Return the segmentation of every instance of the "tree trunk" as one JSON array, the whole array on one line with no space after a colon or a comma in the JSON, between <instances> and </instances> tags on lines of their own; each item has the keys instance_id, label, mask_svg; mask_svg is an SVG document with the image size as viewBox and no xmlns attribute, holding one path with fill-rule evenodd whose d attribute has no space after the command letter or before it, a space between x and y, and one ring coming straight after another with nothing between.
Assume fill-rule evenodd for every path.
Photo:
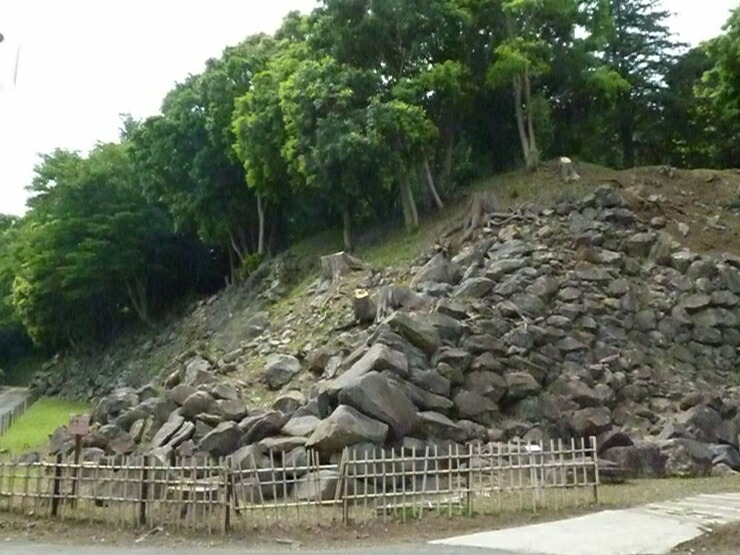
<instances>
[{"instance_id":1,"label":"tree trunk","mask_svg":"<svg viewBox=\"0 0 740 555\"><path fill-rule=\"evenodd\" d=\"M353 309L356 320L360 323L373 323L376 317L376 306L366 289L357 289L354 291L353 302Z\"/></svg>"},{"instance_id":2,"label":"tree trunk","mask_svg":"<svg viewBox=\"0 0 740 555\"><path fill-rule=\"evenodd\" d=\"M265 251L265 214L262 197L259 193L257 196L257 206L259 226L258 243L258 247L257 251L259 255L264 255Z\"/></svg>"},{"instance_id":3,"label":"tree trunk","mask_svg":"<svg viewBox=\"0 0 740 555\"><path fill-rule=\"evenodd\" d=\"M436 189L433 178L428 159L425 159L423 167L423 170L425 174L428 187L438 209L442 210L445 207Z\"/></svg>"},{"instance_id":4,"label":"tree trunk","mask_svg":"<svg viewBox=\"0 0 740 555\"><path fill-rule=\"evenodd\" d=\"M344 206L342 215L343 219L343 233L344 247L347 252L352 252L353 249L351 231L351 216L349 208L347 205Z\"/></svg>"},{"instance_id":5,"label":"tree trunk","mask_svg":"<svg viewBox=\"0 0 740 555\"><path fill-rule=\"evenodd\" d=\"M527 162L528 169L535 170L539 163L539 153L538 153L534 126L533 117L533 110L531 98L531 81L528 68L525 68L524 79L526 110L529 140L529 156Z\"/></svg>"},{"instance_id":6,"label":"tree trunk","mask_svg":"<svg viewBox=\"0 0 740 555\"><path fill-rule=\"evenodd\" d=\"M442 191L448 190L450 180L452 171L454 150L455 144L454 137L452 135L445 143L443 160L442 165L437 182L438 182L439 186Z\"/></svg>"},{"instance_id":7,"label":"tree trunk","mask_svg":"<svg viewBox=\"0 0 740 555\"><path fill-rule=\"evenodd\" d=\"M515 112L517 123L525 164L529 166L529 158L530 148L525 127L523 107L522 104L522 81L521 76L518 75L513 78L515 105Z\"/></svg>"},{"instance_id":8,"label":"tree trunk","mask_svg":"<svg viewBox=\"0 0 740 555\"><path fill-rule=\"evenodd\" d=\"M400 189L402 200L404 203L404 218L407 229L415 229L419 224L418 212L408 178L409 177L404 175L400 181Z\"/></svg>"},{"instance_id":9,"label":"tree trunk","mask_svg":"<svg viewBox=\"0 0 740 555\"><path fill-rule=\"evenodd\" d=\"M631 111L631 107L628 100L622 102L620 118L620 124L619 131L623 157L623 164L624 168L630 168L634 167L635 163L634 125Z\"/></svg>"},{"instance_id":10,"label":"tree trunk","mask_svg":"<svg viewBox=\"0 0 740 555\"><path fill-rule=\"evenodd\" d=\"M128 296L131 303L132 307L141 321L147 325L151 325L149 314L147 291L146 284L142 278L135 276L133 279L133 285L129 280L126 284Z\"/></svg>"}]
</instances>

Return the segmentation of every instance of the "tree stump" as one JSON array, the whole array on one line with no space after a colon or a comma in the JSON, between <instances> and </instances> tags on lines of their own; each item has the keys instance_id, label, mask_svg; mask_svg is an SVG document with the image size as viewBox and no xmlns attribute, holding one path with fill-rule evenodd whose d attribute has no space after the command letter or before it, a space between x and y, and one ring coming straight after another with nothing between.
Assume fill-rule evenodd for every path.
<instances>
[{"instance_id":1,"label":"tree stump","mask_svg":"<svg viewBox=\"0 0 740 555\"><path fill-rule=\"evenodd\" d=\"M366 268L366 263L357 258L343 251L341 252L321 257L321 281L318 291L323 292L327 290L329 286L337 281L342 276L352 271L363 270Z\"/></svg>"},{"instance_id":2,"label":"tree stump","mask_svg":"<svg viewBox=\"0 0 740 555\"><path fill-rule=\"evenodd\" d=\"M580 180L580 175L576 172L571 159L567 157L561 157L559 161L560 176L562 180L566 183L574 182Z\"/></svg>"},{"instance_id":3,"label":"tree stump","mask_svg":"<svg viewBox=\"0 0 740 555\"><path fill-rule=\"evenodd\" d=\"M371 323L375 320L376 314L376 306L366 289L357 289L354 291L353 302L353 307L355 318L360 324Z\"/></svg>"}]
</instances>

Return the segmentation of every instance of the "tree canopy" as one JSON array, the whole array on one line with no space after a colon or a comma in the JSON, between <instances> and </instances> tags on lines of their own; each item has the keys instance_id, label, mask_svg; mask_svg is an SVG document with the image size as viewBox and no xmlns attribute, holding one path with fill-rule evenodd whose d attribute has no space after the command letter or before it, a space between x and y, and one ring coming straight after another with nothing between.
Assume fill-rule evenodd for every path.
<instances>
[{"instance_id":1,"label":"tree canopy","mask_svg":"<svg viewBox=\"0 0 740 555\"><path fill-rule=\"evenodd\" d=\"M28 213L21 218L0 216L0 361L34 345L49 350L108 340L128 325L149 325L182 296L209 291L298 238L327 227L342 228L346 249L353 248L353 229L372 222L402 224L412 231L430 210L441 208L472 178L521 166L536 170L540 161L564 154L611 166L658 164L723 167L740 165L740 10L734 9L721 35L690 51L669 33L665 8L651 0L323 0L311 14L289 13L276 33L252 35L205 63L202 73L184 76L163 99L160 113L141 121L125 118L119 143L100 144L87 153L58 150L42 155L29 189Z\"/></svg>"}]
</instances>

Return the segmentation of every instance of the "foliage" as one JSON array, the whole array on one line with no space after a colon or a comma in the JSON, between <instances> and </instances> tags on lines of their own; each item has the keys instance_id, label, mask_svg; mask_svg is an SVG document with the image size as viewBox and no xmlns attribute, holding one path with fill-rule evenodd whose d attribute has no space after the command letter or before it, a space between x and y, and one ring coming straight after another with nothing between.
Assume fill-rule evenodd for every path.
<instances>
[{"instance_id":1,"label":"foliage","mask_svg":"<svg viewBox=\"0 0 740 555\"><path fill-rule=\"evenodd\" d=\"M252 35L207 62L202 72L185 77L164 98L160 113L142 121L123 119L120 143L98 145L87 154L58 150L43 155L30 185L29 213L20 219L0 215L0 362L112 338L127 325L150 325L185 295L211 292L225 280L246 278L268 256L296 239L342 229L345 248L353 247L353 230L375 221L391 229L402 220L411 234L433 205L441 209L463 183L526 163L533 170L541 158L565 155L613 165L664 163L721 167L740 164L740 9L735 10L720 36L689 52L672 38L666 26L667 12L653 0L323 0L311 14L289 13L277 33Z\"/></svg>"}]
</instances>

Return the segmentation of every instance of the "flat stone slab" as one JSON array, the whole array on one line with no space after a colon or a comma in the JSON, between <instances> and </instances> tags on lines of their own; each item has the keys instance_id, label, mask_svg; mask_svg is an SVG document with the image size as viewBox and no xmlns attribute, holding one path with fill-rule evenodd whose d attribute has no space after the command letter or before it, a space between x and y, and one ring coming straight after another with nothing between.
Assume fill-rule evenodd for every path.
<instances>
[{"instance_id":1,"label":"flat stone slab","mask_svg":"<svg viewBox=\"0 0 740 555\"><path fill-rule=\"evenodd\" d=\"M706 533L710 526L740 521L740 494L703 495L679 500L652 504L624 510L609 510L574 518L533 525L455 537L431 542L430 544L500 550L519 554L546 555L636 555L669 553L676 546Z\"/></svg>"}]
</instances>

